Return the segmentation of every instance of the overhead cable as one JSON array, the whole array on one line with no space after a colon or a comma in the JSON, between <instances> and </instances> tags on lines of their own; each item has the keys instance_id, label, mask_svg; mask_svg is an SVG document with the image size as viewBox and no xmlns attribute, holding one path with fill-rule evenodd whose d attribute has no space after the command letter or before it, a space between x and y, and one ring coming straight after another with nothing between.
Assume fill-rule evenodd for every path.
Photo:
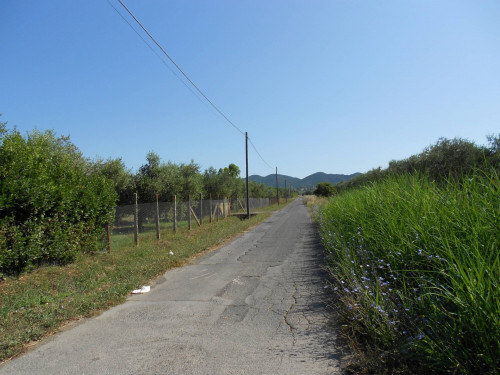
<instances>
[{"instance_id":1,"label":"overhead cable","mask_svg":"<svg viewBox=\"0 0 500 375\"><path fill-rule=\"evenodd\" d=\"M107 0L108 3L116 12L129 26L136 34L146 45L160 60L181 83L202 103L204 103L202 99L198 95L167 63L154 49L144 38L132 25L118 10L111 2L110 0Z\"/></svg>"},{"instance_id":2,"label":"overhead cable","mask_svg":"<svg viewBox=\"0 0 500 375\"><path fill-rule=\"evenodd\" d=\"M251 139L251 138L248 137L248 141L249 140L252 147L258 155L263 162L270 168L273 168L261 155L253 143Z\"/></svg>"},{"instance_id":3,"label":"overhead cable","mask_svg":"<svg viewBox=\"0 0 500 375\"><path fill-rule=\"evenodd\" d=\"M174 65L177 69L191 84L220 115L234 128L243 135L246 134L238 127L218 108L190 78L170 56L155 39L142 24L135 16L126 6L121 0L117 0L129 14L143 30L158 47L163 53Z\"/></svg>"}]
</instances>

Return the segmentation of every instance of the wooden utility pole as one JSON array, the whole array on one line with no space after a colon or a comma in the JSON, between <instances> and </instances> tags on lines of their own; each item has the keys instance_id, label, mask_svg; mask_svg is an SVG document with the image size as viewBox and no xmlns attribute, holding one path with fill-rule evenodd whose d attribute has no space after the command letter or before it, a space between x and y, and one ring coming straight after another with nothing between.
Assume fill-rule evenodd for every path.
<instances>
[{"instance_id":1,"label":"wooden utility pole","mask_svg":"<svg viewBox=\"0 0 500 375\"><path fill-rule=\"evenodd\" d=\"M248 162L248 134L249 133L245 132L245 136L246 142L245 141L246 149L246 195L247 215L247 219L251 218L250 217L249 195L249 181Z\"/></svg>"},{"instance_id":2,"label":"wooden utility pole","mask_svg":"<svg viewBox=\"0 0 500 375\"><path fill-rule=\"evenodd\" d=\"M279 205L279 193L278 176L278 170L276 166L276 187L277 201L278 207Z\"/></svg>"},{"instance_id":3,"label":"wooden utility pole","mask_svg":"<svg viewBox=\"0 0 500 375\"><path fill-rule=\"evenodd\" d=\"M285 199L286 203L288 200L287 191L286 180L286 176L285 178L285 189L284 193L285 195Z\"/></svg>"}]
</instances>

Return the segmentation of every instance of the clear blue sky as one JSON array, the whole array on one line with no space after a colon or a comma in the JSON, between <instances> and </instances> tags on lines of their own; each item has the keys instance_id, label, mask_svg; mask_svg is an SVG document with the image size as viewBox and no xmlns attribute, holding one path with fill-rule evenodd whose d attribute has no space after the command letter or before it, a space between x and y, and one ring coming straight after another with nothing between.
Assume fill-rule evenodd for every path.
<instances>
[{"instance_id":1,"label":"clear blue sky","mask_svg":"<svg viewBox=\"0 0 500 375\"><path fill-rule=\"evenodd\" d=\"M123 0L177 63L220 109L243 131L247 131L263 158L281 173L301 178L318 171L347 174L365 171L417 153L441 137L462 137L485 145L487 134L500 133L500 1L400 1L303 0L197 1ZM189 162L192 158L204 169L210 166L221 168L234 161L244 171L244 137L190 91L164 65L105 0L1 0L0 7L0 108L2 120L22 131L52 129L59 135L68 135L87 157L122 158L127 166L135 170L144 163L147 152L154 149L164 161ZM273 172L250 147L250 174L268 175ZM110 0L129 21L133 22L116 0Z\"/></svg>"}]
</instances>

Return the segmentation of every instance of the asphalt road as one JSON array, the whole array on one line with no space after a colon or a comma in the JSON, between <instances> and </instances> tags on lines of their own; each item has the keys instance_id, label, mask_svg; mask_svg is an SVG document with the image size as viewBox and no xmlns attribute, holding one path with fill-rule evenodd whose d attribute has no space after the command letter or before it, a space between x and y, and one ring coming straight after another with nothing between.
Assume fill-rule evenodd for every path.
<instances>
[{"instance_id":1,"label":"asphalt road","mask_svg":"<svg viewBox=\"0 0 500 375\"><path fill-rule=\"evenodd\" d=\"M155 283L148 294L130 296L127 302L45 340L28 353L0 366L0 374L277 374L332 374L341 373L334 331L329 321L330 313L325 303L324 277L320 265L323 255L308 212L300 199L268 218L265 222L221 248L197 260L194 264L169 271Z\"/></svg>"}]
</instances>

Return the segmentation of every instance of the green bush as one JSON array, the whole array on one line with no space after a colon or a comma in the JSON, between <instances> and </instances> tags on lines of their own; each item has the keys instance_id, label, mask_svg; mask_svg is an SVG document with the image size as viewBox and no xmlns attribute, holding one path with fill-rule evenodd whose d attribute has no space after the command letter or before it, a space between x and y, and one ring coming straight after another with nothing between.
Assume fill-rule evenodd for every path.
<instances>
[{"instance_id":1,"label":"green bush","mask_svg":"<svg viewBox=\"0 0 500 375\"><path fill-rule=\"evenodd\" d=\"M451 177L458 181L464 179L477 168L487 164L497 171L500 171L500 135L489 135L487 138L489 143L489 147L479 146L472 142L464 139L458 138L451 139L441 138L434 144L424 149L421 153L414 155L402 160L394 160L390 162L388 168L382 169L379 167L357 176L348 181L338 183L334 186L338 192L340 192L365 185L382 179L388 176L400 175L408 173L413 174L422 174L440 183L445 183Z\"/></svg>"},{"instance_id":2,"label":"green bush","mask_svg":"<svg viewBox=\"0 0 500 375\"><path fill-rule=\"evenodd\" d=\"M314 191L314 195L319 196L328 197L333 196L336 192L336 190L332 184L328 182L322 182L318 183L317 187Z\"/></svg>"},{"instance_id":3,"label":"green bush","mask_svg":"<svg viewBox=\"0 0 500 375\"><path fill-rule=\"evenodd\" d=\"M111 181L102 175L93 163L83 157L79 150L66 137L56 137L52 131L43 132L35 131L24 137L16 130L9 131L5 130L5 124L1 124L0 129L0 275L17 274L22 271L43 264L60 264L70 262L79 251L94 251L102 234L105 223L110 220L117 196Z\"/></svg>"}]
</instances>

